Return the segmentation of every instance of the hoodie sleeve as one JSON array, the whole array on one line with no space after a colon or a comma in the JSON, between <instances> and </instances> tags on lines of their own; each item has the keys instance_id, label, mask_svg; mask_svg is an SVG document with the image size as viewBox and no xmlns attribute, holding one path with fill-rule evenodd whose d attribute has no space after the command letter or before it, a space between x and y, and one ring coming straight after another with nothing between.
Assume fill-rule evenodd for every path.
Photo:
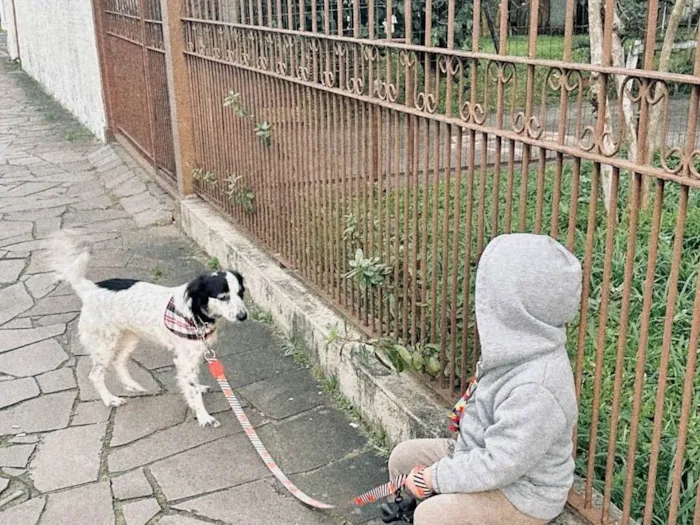
<instances>
[{"instance_id":1,"label":"hoodie sleeve","mask_svg":"<svg viewBox=\"0 0 700 525\"><path fill-rule=\"evenodd\" d=\"M528 384L515 388L506 400L497 407L494 414L494 424L487 428L484 436L485 448L477 448L451 458L445 458L433 465L433 484L438 493L466 493L481 492L501 488L517 480L531 470L541 459L566 429L566 418L563 410L550 391L539 385Z\"/></svg>"}]
</instances>

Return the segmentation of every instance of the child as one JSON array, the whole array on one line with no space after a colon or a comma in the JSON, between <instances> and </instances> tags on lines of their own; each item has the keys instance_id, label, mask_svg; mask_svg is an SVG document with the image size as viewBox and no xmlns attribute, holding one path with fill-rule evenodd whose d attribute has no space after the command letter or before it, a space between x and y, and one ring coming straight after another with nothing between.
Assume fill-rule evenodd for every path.
<instances>
[{"instance_id":1,"label":"child","mask_svg":"<svg viewBox=\"0 0 700 525\"><path fill-rule=\"evenodd\" d=\"M400 444L392 453L389 462L390 475L410 474L405 488L421 501L414 515L415 525L516 525L543 524L555 518L563 509L574 478L572 431L578 415L573 375L566 349L566 324L572 321L579 307L582 271L579 261L559 243L547 236L527 234L510 234L497 237L486 248L479 262L476 278L475 304L481 351L475 382L467 392L468 402L456 405L454 419L458 426L458 440L438 439L411 440Z\"/></svg>"}]
</instances>

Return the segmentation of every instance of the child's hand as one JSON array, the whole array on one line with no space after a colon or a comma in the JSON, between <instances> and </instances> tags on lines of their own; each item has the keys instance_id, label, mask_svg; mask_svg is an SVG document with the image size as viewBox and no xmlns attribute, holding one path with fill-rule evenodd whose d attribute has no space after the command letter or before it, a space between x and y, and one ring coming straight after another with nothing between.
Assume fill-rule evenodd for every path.
<instances>
[{"instance_id":1,"label":"child's hand","mask_svg":"<svg viewBox=\"0 0 700 525\"><path fill-rule=\"evenodd\" d=\"M413 496L419 499L424 499L432 495L434 492L432 481L432 469L418 464L410 473L405 483L405 486Z\"/></svg>"}]
</instances>

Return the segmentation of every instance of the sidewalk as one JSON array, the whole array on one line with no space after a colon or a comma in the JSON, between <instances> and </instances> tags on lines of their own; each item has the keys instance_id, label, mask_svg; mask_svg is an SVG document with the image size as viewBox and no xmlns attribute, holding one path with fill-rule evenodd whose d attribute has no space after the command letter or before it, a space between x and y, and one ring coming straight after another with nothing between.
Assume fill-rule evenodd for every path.
<instances>
[{"instance_id":1,"label":"sidewalk","mask_svg":"<svg viewBox=\"0 0 700 525\"><path fill-rule=\"evenodd\" d=\"M206 404L222 424L216 429L199 427L175 389L172 361L162 349L142 348L136 352L132 373L149 390L146 396L131 398L125 406L109 410L100 403L87 378L89 359L75 338L79 301L65 285L56 286L42 259L41 240L59 228L74 228L91 242L94 252L89 278L130 277L171 285L179 284L207 268L207 258L173 225L173 203L120 150L98 144L27 77L4 59L0 61L0 323L0 525L117 525L290 524L306 525L376 523L377 507L323 513L311 511L291 498L269 474L253 450L218 391L206 395ZM266 323L253 320L227 329L216 346L232 384L246 401L246 410L274 457L299 486L311 495L330 502L341 502L386 480L386 459L379 457L347 412L335 408L309 369L290 356L289 344ZM108 381L114 392L125 396L113 381Z\"/></svg>"}]
</instances>

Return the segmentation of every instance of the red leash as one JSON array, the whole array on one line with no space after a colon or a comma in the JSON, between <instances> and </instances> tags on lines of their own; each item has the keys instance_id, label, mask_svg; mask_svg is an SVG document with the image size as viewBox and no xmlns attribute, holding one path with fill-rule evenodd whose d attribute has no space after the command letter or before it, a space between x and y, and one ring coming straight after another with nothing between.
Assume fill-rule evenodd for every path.
<instances>
[{"instance_id":1,"label":"red leash","mask_svg":"<svg viewBox=\"0 0 700 525\"><path fill-rule=\"evenodd\" d=\"M324 509L330 509L336 506L321 502L309 496L299 489L284 473L270 455L249 420L226 378L223 366L209 347L205 355L211 375L216 379L234 414L241 425L249 440L262 460L270 471L294 497L313 508ZM361 506L372 503L396 493L405 483L407 476L400 475L390 481L354 498L349 504L352 505Z\"/></svg>"}]
</instances>

